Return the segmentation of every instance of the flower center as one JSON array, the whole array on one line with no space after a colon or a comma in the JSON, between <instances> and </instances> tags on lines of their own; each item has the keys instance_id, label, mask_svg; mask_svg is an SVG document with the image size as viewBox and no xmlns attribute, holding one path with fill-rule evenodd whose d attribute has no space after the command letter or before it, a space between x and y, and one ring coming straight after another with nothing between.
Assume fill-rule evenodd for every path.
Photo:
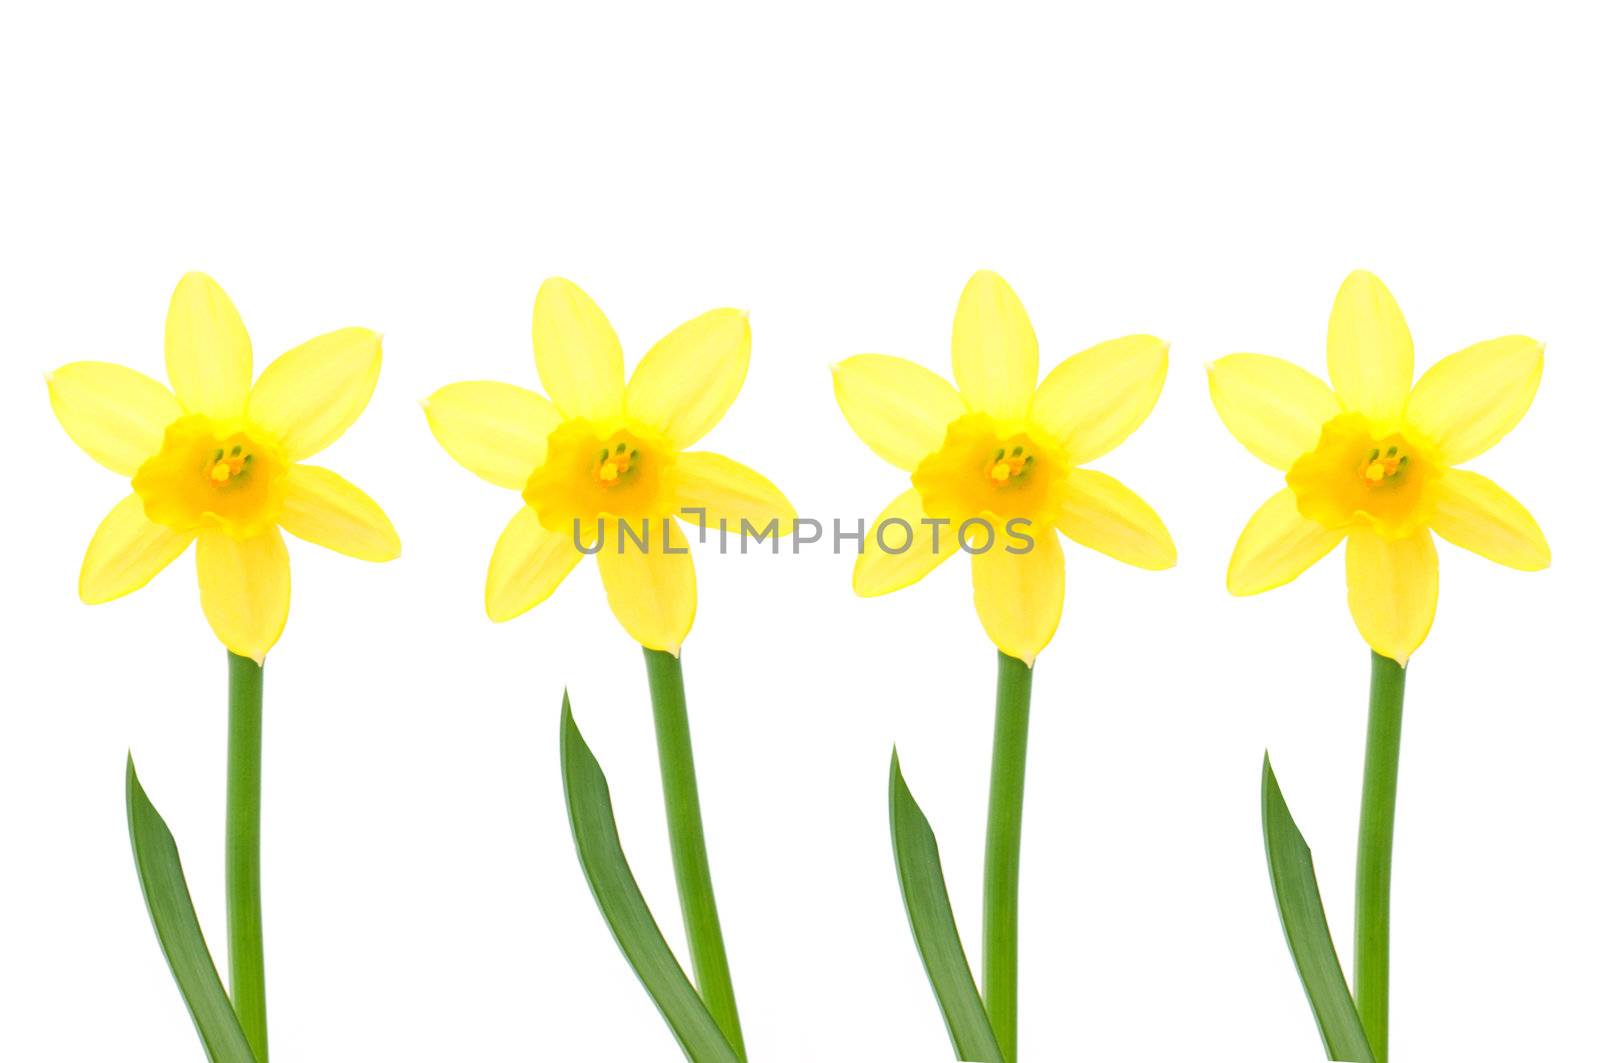
<instances>
[{"instance_id":1,"label":"flower center","mask_svg":"<svg viewBox=\"0 0 1600 1063\"><path fill-rule=\"evenodd\" d=\"M637 464L640 451L625 440L601 449L596 477L603 486L610 488L627 482L638 473Z\"/></svg>"},{"instance_id":2,"label":"flower center","mask_svg":"<svg viewBox=\"0 0 1600 1063\"><path fill-rule=\"evenodd\" d=\"M1368 463L1363 474L1368 483L1376 485L1391 477L1397 476L1409 460L1409 454L1398 454L1399 445L1392 445L1380 453L1380 448L1373 448L1368 458Z\"/></svg>"},{"instance_id":3,"label":"flower center","mask_svg":"<svg viewBox=\"0 0 1600 1063\"><path fill-rule=\"evenodd\" d=\"M987 514L1006 519L1019 516L1041 524L1052 523L1061 510L1065 474L1070 468L1057 448L1032 436L1026 431L1005 431L985 414L968 414L949 424L942 448L924 460L913 473L912 480L922 498L924 511L930 517L959 521Z\"/></svg>"},{"instance_id":4,"label":"flower center","mask_svg":"<svg viewBox=\"0 0 1600 1063\"><path fill-rule=\"evenodd\" d=\"M1335 530L1363 523L1385 538L1405 538L1427 523L1433 508L1433 486L1439 475L1440 463L1429 445L1398 430L1379 435L1364 415L1344 413L1325 424L1316 447L1293 464L1285 479L1295 493L1299 512Z\"/></svg>"},{"instance_id":5,"label":"flower center","mask_svg":"<svg viewBox=\"0 0 1600 1063\"><path fill-rule=\"evenodd\" d=\"M219 487L247 474L255 453L243 453L244 444L236 444L225 453L222 447L218 449L213 458L213 464L209 474L210 480Z\"/></svg>"},{"instance_id":6,"label":"flower center","mask_svg":"<svg viewBox=\"0 0 1600 1063\"><path fill-rule=\"evenodd\" d=\"M1024 444L1015 444L1009 452L1003 447L996 451L994 462L989 471L989 477L996 486L1008 483L1022 476L1026 475L1034 461L1033 455L1025 452Z\"/></svg>"},{"instance_id":7,"label":"flower center","mask_svg":"<svg viewBox=\"0 0 1600 1063\"><path fill-rule=\"evenodd\" d=\"M151 520L179 530L190 531L211 525L242 539L257 534L275 524L282 510L288 464L278 446L241 425L221 425L199 414L181 418L166 429L161 450L137 469L132 484Z\"/></svg>"},{"instance_id":8,"label":"flower center","mask_svg":"<svg viewBox=\"0 0 1600 1063\"><path fill-rule=\"evenodd\" d=\"M545 462L528 479L523 491L524 500L536 511L543 527L571 534L574 520L587 531L604 515L636 522L665 514L669 498L665 479L670 473L673 455L668 446L648 432L631 427L603 428L580 418L563 422L548 436Z\"/></svg>"}]
</instances>

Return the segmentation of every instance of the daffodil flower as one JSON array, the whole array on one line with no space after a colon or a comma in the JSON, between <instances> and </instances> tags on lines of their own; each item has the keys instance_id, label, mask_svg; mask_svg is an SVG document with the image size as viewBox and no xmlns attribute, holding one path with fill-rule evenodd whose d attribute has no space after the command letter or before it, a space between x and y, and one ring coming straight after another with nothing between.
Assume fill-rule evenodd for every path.
<instances>
[{"instance_id":1,"label":"daffodil flower","mask_svg":"<svg viewBox=\"0 0 1600 1063\"><path fill-rule=\"evenodd\" d=\"M179 281L166 320L166 367L171 389L132 368L94 360L70 363L47 375L51 406L68 435L94 460L131 481L131 492L111 510L92 537L81 568L78 594L89 605L111 601L140 588L195 543L202 609L217 637L235 654L261 662L285 629L290 599L289 559L280 530L359 559L383 561L399 556L400 542L387 516L367 495L331 470L303 463L336 440L360 415L375 388L381 364L381 338L366 328L346 328L314 338L273 361L252 385L252 345L233 303L212 278L193 272Z\"/></svg>"},{"instance_id":2,"label":"daffodil flower","mask_svg":"<svg viewBox=\"0 0 1600 1063\"><path fill-rule=\"evenodd\" d=\"M957 306L952 345L956 387L915 362L875 353L853 356L834 368L835 396L852 430L880 457L911 474L911 486L891 502L876 519L854 568L853 585L860 596L884 595L916 582L954 554L971 551L975 606L984 628L999 650L1030 665L1056 632L1064 601L1064 561L1057 533L1133 566L1163 570L1176 562L1172 537L1155 511L1118 479L1083 466L1119 446L1147 417L1161 392L1167 368L1167 344L1151 336L1129 336L1098 345L1062 361L1040 384L1038 343L1023 305L1000 275L982 270L970 279ZM1007 534L1007 528L1025 530L1032 547Z\"/></svg>"},{"instance_id":3,"label":"daffodil flower","mask_svg":"<svg viewBox=\"0 0 1600 1063\"><path fill-rule=\"evenodd\" d=\"M761 529L775 519L782 535L795 517L793 507L771 482L747 466L720 454L689 449L719 422L741 389L752 349L748 314L730 309L711 310L675 329L651 348L625 383L621 344L605 316L588 296L572 282L556 277L544 282L536 296L532 327L535 364L549 398L511 384L477 381L446 385L423 403L434 437L457 462L487 481L519 493L524 503L505 528L490 559L485 600L488 616L497 623L518 616L548 598L587 552L595 554L611 608L626 631L646 648L677 654L694 621L696 588L688 534L676 521L686 514L711 526L724 519L736 531L745 519Z\"/></svg>"},{"instance_id":4,"label":"daffodil flower","mask_svg":"<svg viewBox=\"0 0 1600 1063\"><path fill-rule=\"evenodd\" d=\"M1253 595L1287 583L1343 542L1349 607L1359 631L1375 652L1404 664L1429 633L1438 597L1438 562L1432 534L1512 568L1531 571L1549 566L1551 551L1539 526L1518 501L1487 477L1455 467L1487 451L1515 427L1534 399L1542 372L1543 344L1522 335L1484 341L1442 359L1413 383L1414 343L1400 308L1379 278L1358 271L1345 280L1335 301L1328 332L1327 361L1331 387L1291 362L1254 353L1226 356L1210 366L1211 397L1228 430L1256 457L1285 473L1285 485L1256 511L1238 541L1227 575L1228 590L1237 595Z\"/></svg>"},{"instance_id":5,"label":"daffodil flower","mask_svg":"<svg viewBox=\"0 0 1600 1063\"><path fill-rule=\"evenodd\" d=\"M1414 353L1411 334L1394 298L1377 277L1361 271L1350 274L1337 294L1328 328L1327 362L1331 387L1292 362L1253 353L1226 356L1209 367L1212 400L1229 431L1253 454L1284 474L1284 486L1255 512L1239 539L1227 572L1227 589L1240 596L1283 586L1343 542L1349 610L1372 653L1372 677L1357 866L1354 1002L1366 1048L1377 1063L1387 1059L1389 895L1401 718L1407 663L1429 633L1438 598L1438 563L1433 534L1514 569L1539 570L1550 564L1550 547L1525 507L1492 480L1457 466L1487 451L1515 427L1534 400L1543 366L1543 344L1517 334L1481 342L1440 360L1413 383ZM1269 766L1262 773L1270 860L1288 814ZM1320 1020L1352 1002L1325 999L1326 983L1309 976L1305 982ZM1288 931L1295 919L1292 905L1281 911ZM1340 1034L1323 1028L1330 1048Z\"/></svg>"},{"instance_id":6,"label":"daffodil flower","mask_svg":"<svg viewBox=\"0 0 1600 1063\"><path fill-rule=\"evenodd\" d=\"M399 556L400 542L387 516L366 494L324 467L303 463L336 440L361 415L376 385L381 365L381 339L369 329L346 328L314 338L274 360L252 384L252 345L233 303L212 278L194 272L182 277L170 301L164 332L168 387L133 369L105 362L73 362L48 375L50 404L69 436L96 461L131 480L131 491L103 520L89 544L79 577L79 596L90 605L112 600L142 587L195 542L201 604L212 629L229 651L229 744L225 851L231 1008L216 1006L220 991L190 906L188 919L171 917L190 901L170 834L139 785L130 755L127 795L131 841L155 929L204 1043L230 1058L268 1059L260 885L260 818L262 663L285 629L290 597L289 562L281 531L361 559L383 561Z\"/></svg>"},{"instance_id":7,"label":"daffodil flower","mask_svg":"<svg viewBox=\"0 0 1600 1063\"><path fill-rule=\"evenodd\" d=\"M550 278L535 298L532 332L535 365L548 397L505 383L475 381L447 385L423 403L433 435L454 459L481 478L519 493L524 503L503 530L490 560L485 599L488 616L497 623L518 616L548 598L587 552L595 555L612 612L645 652L678 889L699 994L732 1054L743 1059L744 1046L711 880L697 789L679 652L696 614L696 584L681 518L742 531L745 524L786 534L796 513L778 488L754 470L721 454L689 449L719 422L743 386L752 347L748 314L730 309L711 310L678 327L649 349L626 382L621 344L603 313L583 291L566 279ZM626 954L633 956L635 926L613 926ZM564 744L582 745L569 713L563 712ZM574 810L572 790L567 797L576 832L587 819Z\"/></svg>"},{"instance_id":8,"label":"daffodil flower","mask_svg":"<svg viewBox=\"0 0 1600 1063\"><path fill-rule=\"evenodd\" d=\"M1165 570L1176 562L1176 548L1160 517L1139 496L1112 476L1083 467L1118 446L1145 420L1160 395L1167 369L1168 344L1148 335L1133 335L1101 344L1064 360L1040 382L1038 341L1023 305L1000 275L980 270L967 283L957 307L952 343L955 386L912 361L873 353L851 357L834 368L835 396L851 428L879 456L910 474L911 485L878 515L853 569L854 590L867 597L908 587L955 553L971 553L975 605L984 630L1000 652L984 884L983 997L988 1022L977 1021L948 986L960 941L932 941L928 927L948 927L951 921L916 909L930 878L941 875L931 847L896 844L895 853L909 915L959 1057L1017 1059L1018 856L1033 662L1057 630L1064 602L1064 559L1057 533L1136 567ZM926 824L900 775L897 757L891 765L891 814L897 840L905 824Z\"/></svg>"}]
</instances>

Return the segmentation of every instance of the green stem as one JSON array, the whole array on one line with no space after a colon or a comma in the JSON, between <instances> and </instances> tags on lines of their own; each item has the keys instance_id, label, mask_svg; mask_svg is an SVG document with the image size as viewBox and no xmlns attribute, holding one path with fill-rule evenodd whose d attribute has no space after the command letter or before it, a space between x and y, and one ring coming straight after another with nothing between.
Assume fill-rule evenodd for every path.
<instances>
[{"instance_id":1,"label":"green stem","mask_svg":"<svg viewBox=\"0 0 1600 1063\"><path fill-rule=\"evenodd\" d=\"M991 1025L1008 1063L1017 1063L1017 988L1019 866L1028 721L1031 698L1032 668L1021 661L1001 652L999 662L985 862L983 936L983 994Z\"/></svg>"},{"instance_id":2,"label":"green stem","mask_svg":"<svg viewBox=\"0 0 1600 1063\"><path fill-rule=\"evenodd\" d=\"M1358 844L1355 913L1355 999L1376 1063L1386 1063L1388 1056L1390 890L1402 711L1406 673L1404 667L1393 660L1373 652L1368 726Z\"/></svg>"},{"instance_id":3,"label":"green stem","mask_svg":"<svg viewBox=\"0 0 1600 1063\"><path fill-rule=\"evenodd\" d=\"M263 668L253 660L229 653L229 724L225 864L231 998L240 1023L258 1063L268 1063L260 877L260 805Z\"/></svg>"},{"instance_id":4,"label":"green stem","mask_svg":"<svg viewBox=\"0 0 1600 1063\"><path fill-rule=\"evenodd\" d=\"M740 1059L747 1058L709 869L693 756L681 664L675 655L645 648L645 658L654 713L661 774L676 881L697 987L710 1013Z\"/></svg>"}]
</instances>

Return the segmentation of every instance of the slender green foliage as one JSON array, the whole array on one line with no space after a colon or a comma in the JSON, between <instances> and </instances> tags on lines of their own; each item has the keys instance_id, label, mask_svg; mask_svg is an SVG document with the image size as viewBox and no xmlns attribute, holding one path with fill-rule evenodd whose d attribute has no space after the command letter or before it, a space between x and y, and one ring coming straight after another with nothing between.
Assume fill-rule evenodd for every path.
<instances>
[{"instance_id":1,"label":"slender green foliage","mask_svg":"<svg viewBox=\"0 0 1600 1063\"><path fill-rule=\"evenodd\" d=\"M896 752L890 764L889 805L892 843L901 890L912 932L958 1060L976 1063L1005 1063L1005 1058L972 975L952 911L934 832L904 781Z\"/></svg>"},{"instance_id":2,"label":"slender green foliage","mask_svg":"<svg viewBox=\"0 0 1600 1063\"><path fill-rule=\"evenodd\" d=\"M1320 894L1310 850L1291 815L1268 758L1262 764L1262 823L1270 877L1285 937L1322 1038L1328 1059L1351 1063L1375 1063L1334 946Z\"/></svg>"},{"instance_id":3,"label":"slender green foliage","mask_svg":"<svg viewBox=\"0 0 1600 1063\"><path fill-rule=\"evenodd\" d=\"M130 840L141 887L155 933L209 1059L214 1063L257 1063L224 988L201 931L172 833L141 787L131 754L126 764L126 800Z\"/></svg>"},{"instance_id":4,"label":"slender green foliage","mask_svg":"<svg viewBox=\"0 0 1600 1063\"><path fill-rule=\"evenodd\" d=\"M686 1057L693 1063L737 1063L741 1059L728 1042L666 942L638 887L620 844L607 779L576 726L568 700L564 696L561 722L560 753L567 808L579 861L598 906L620 948L676 1038Z\"/></svg>"}]
</instances>

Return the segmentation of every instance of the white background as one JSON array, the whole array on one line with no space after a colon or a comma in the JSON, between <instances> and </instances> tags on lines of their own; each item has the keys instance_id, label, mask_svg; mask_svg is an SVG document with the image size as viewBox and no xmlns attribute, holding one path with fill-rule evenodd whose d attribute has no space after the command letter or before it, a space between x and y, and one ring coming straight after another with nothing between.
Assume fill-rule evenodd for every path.
<instances>
[{"instance_id":1,"label":"white background","mask_svg":"<svg viewBox=\"0 0 1600 1063\"><path fill-rule=\"evenodd\" d=\"M212 272L241 307L261 364L311 334L354 323L386 333L386 370L369 412L326 459L386 505L406 544L402 560L374 567L294 543L295 609L267 672L264 844L270 1018L275 1059L293 1060L676 1059L675 1049L597 915L572 853L555 756L562 687L611 779L626 849L661 922L681 949L641 657L606 611L592 564L529 617L494 627L480 605L488 551L518 500L455 467L430 437L415 401L453 379L500 378L535 387L528 326L537 283L558 272L582 284L610 314L632 358L681 320L720 304L752 309L756 352L741 400L705 444L767 472L809 516L869 519L905 482L852 438L832 400L828 364L862 350L904 354L947 373L950 316L973 269L1001 270L1031 310L1048 366L1097 340L1147 330L1173 341L1168 388L1145 429L1097 466L1126 479L1164 514L1181 548L1176 570L1146 574L1069 545L1067 617L1037 667L1023 867L1022 1054L1030 1059L1314 1061L1320 1048L1278 928L1260 849L1257 777L1266 746L1316 855L1336 940L1347 946L1368 659L1346 613L1337 558L1265 598L1231 600L1221 578L1236 533L1276 478L1228 437L1208 405L1203 363L1238 349L1283 354L1321 372L1326 312L1347 270L1378 271L1410 317L1421 367L1475 340L1522 331L1549 342L1545 386L1524 425L1476 465L1521 496L1549 532L1556 566L1529 577L1445 546L1439 621L1410 669L1395 866L1394 1060L1592 1059L1596 908L1594 429L1599 341L1593 31L1549 7L1227 4L1024 9L865 6L434 9L17 6L0 25L0 422L4 459L4 707L0 717L0 1056L15 1060L194 1059L200 1051L148 925L129 856L121 789L126 749L179 840L203 924L220 955L225 660L200 616L189 558L132 598L90 610L73 593L83 545L126 486L79 454L51 418L41 373L79 357L121 361L159 376L165 302L182 271ZM941 1060L949 1049L906 927L889 855L884 796L891 743L939 834L958 915L975 956L994 657L973 613L964 561L887 600L852 597L849 559L813 549L797 557L697 555L701 613L684 655L712 863L753 1060Z\"/></svg>"}]
</instances>

